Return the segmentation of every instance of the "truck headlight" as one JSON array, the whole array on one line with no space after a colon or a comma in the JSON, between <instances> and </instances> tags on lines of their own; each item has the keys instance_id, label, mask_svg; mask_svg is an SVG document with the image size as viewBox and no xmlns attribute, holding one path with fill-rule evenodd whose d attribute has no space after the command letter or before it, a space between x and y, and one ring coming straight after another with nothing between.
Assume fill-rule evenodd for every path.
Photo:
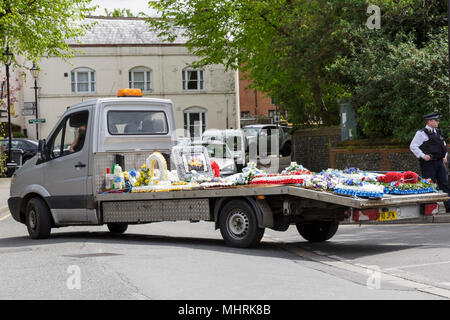
<instances>
[{"instance_id":1,"label":"truck headlight","mask_svg":"<svg viewBox=\"0 0 450 320\"><path fill-rule=\"evenodd\" d=\"M221 169L224 171L233 171L235 170L235 166L234 163L230 163L230 164L226 165Z\"/></svg>"}]
</instances>

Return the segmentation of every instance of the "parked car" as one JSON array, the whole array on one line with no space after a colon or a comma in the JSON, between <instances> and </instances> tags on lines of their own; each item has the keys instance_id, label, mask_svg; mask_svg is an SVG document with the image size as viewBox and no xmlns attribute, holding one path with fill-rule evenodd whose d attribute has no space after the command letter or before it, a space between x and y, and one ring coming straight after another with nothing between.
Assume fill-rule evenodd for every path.
<instances>
[{"instance_id":1,"label":"parked car","mask_svg":"<svg viewBox=\"0 0 450 320\"><path fill-rule=\"evenodd\" d=\"M235 161L228 146L224 142L211 140L213 141L195 141L192 145L202 145L207 149L210 160L214 161L219 165L220 171L220 176L226 176L231 175L237 173L237 169Z\"/></svg>"},{"instance_id":2,"label":"parked car","mask_svg":"<svg viewBox=\"0 0 450 320\"><path fill-rule=\"evenodd\" d=\"M246 162L246 156L245 152L246 150L245 135L243 130L237 129L226 129L222 130L218 129L207 129L202 135L202 141L220 141L226 143L230 150L231 154L235 161L238 172L245 166Z\"/></svg>"},{"instance_id":3,"label":"parked car","mask_svg":"<svg viewBox=\"0 0 450 320\"><path fill-rule=\"evenodd\" d=\"M279 153L283 156L287 156L291 155L292 149L292 138L289 132L289 128L285 126L279 126L271 124L257 124L253 125L249 125L242 127L245 134L247 145L258 143L262 139L266 139L267 143L267 153L274 153L271 149L271 142L272 136L278 132L279 138ZM257 145L258 151L259 149L259 145Z\"/></svg>"},{"instance_id":4,"label":"parked car","mask_svg":"<svg viewBox=\"0 0 450 320\"><path fill-rule=\"evenodd\" d=\"M24 163L33 157L37 154L38 147L38 143L32 140L21 138L12 138L11 145L11 155L12 161L15 165L7 168L6 174L8 177L13 174L17 167L20 167ZM9 139L0 139L0 145L4 148L5 152L8 156L9 144Z\"/></svg>"},{"instance_id":5,"label":"parked car","mask_svg":"<svg viewBox=\"0 0 450 320\"><path fill-rule=\"evenodd\" d=\"M22 163L24 163L28 160L30 159L37 154L38 147L38 143L36 141L28 139L22 138L12 138L11 145L12 143L12 149L19 149L23 151L22 159ZM7 138L6 139L2 139L0 140L0 144L4 147L5 147L7 153L9 142Z\"/></svg>"}]
</instances>

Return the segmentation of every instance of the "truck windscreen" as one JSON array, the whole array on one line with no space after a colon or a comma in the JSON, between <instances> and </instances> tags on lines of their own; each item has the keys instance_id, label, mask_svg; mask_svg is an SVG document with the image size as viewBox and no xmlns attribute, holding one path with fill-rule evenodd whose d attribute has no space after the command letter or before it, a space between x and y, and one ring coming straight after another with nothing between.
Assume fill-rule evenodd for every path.
<instances>
[{"instance_id":1,"label":"truck windscreen","mask_svg":"<svg viewBox=\"0 0 450 320\"><path fill-rule=\"evenodd\" d=\"M107 114L108 130L111 135L153 135L168 134L168 127L166 115L163 111L109 111Z\"/></svg>"}]
</instances>

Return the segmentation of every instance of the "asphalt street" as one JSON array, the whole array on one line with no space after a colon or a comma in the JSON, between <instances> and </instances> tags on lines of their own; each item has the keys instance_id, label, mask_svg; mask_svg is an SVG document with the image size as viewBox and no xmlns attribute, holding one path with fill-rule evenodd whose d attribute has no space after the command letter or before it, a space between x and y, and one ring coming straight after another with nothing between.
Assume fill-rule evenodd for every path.
<instances>
[{"instance_id":1,"label":"asphalt street","mask_svg":"<svg viewBox=\"0 0 450 320\"><path fill-rule=\"evenodd\" d=\"M301 239L294 226L284 233L267 229L260 247L253 249L238 249L225 246L219 232L212 223L168 222L131 226L123 236L111 236L105 226L93 227L72 227L53 229L51 238L46 240L32 240L28 238L26 227L12 219L8 211L2 210L0 216L0 299L195 299L263 299L280 300L303 299L354 299L423 300L450 299L450 223L367 226L343 225L329 242L313 245ZM8 197L4 195L4 179L0 179L1 202Z\"/></svg>"}]
</instances>

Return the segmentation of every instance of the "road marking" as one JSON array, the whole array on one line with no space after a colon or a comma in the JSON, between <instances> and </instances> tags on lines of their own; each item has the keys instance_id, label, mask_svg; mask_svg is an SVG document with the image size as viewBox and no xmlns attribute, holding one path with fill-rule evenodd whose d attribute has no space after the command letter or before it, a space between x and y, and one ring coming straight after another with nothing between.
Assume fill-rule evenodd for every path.
<instances>
[{"instance_id":1,"label":"road marking","mask_svg":"<svg viewBox=\"0 0 450 320\"><path fill-rule=\"evenodd\" d=\"M409 268L422 267L431 266L435 265L446 264L450 263L450 261L444 261L440 262L430 263L423 264L419 264L402 266L392 267L384 269L384 270L388 271L392 270L396 270Z\"/></svg>"},{"instance_id":2,"label":"road marking","mask_svg":"<svg viewBox=\"0 0 450 320\"><path fill-rule=\"evenodd\" d=\"M266 241L273 243L282 248L300 257L336 268L347 271L360 274L366 276L368 275L368 271L372 270L371 266L366 266L359 264L358 265L346 262L341 259L337 260L325 255L319 255L313 252L307 251L297 247L294 245L286 243L280 243L269 238L270 237L265 237ZM450 290L441 288L411 280L405 279L397 275L391 274L382 269L378 271L380 272L383 282L387 282L426 293L450 299Z\"/></svg>"},{"instance_id":3,"label":"road marking","mask_svg":"<svg viewBox=\"0 0 450 320\"><path fill-rule=\"evenodd\" d=\"M6 220L7 218L11 216L11 214L9 214L5 216L1 218L0 217L0 221Z\"/></svg>"}]
</instances>

